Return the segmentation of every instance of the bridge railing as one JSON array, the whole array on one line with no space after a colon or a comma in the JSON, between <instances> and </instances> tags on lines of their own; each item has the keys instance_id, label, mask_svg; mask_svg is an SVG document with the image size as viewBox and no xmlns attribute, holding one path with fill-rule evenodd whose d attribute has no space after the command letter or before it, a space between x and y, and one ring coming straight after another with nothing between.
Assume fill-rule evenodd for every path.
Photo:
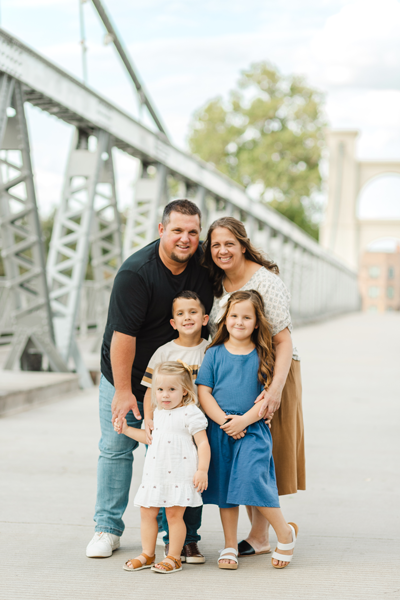
<instances>
[{"instance_id":1,"label":"bridge railing","mask_svg":"<svg viewBox=\"0 0 400 600\"><path fill-rule=\"evenodd\" d=\"M359 310L360 302L357 277L351 271L347 272L303 253L297 249L286 260L287 269L281 274L291 293L291 310L294 327L322 319L326 319L342 313ZM86 280L82 286L78 313L75 328L76 338L85 338L96 333L96 338L103 333L104 323L104 315L103 306L108 305L109 293L103 289L99 289L94 281ZM14 300L12 292L4 277L0 277L0 344L9 343L14 330L12 316L14 309Z\"/></svg>"}]
</instances>

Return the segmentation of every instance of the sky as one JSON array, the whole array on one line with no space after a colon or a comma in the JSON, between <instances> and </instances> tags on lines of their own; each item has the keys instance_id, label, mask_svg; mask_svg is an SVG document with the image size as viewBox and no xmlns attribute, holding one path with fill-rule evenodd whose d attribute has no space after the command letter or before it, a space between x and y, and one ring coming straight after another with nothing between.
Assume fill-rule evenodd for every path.
<instances>
[{"instance_id":1,"label":"sky","mask_svg":"<svg viewBox=\"0 0 400 600\"><path fill-rule=\"evenodd\" d=\"M195 110L217 96L225 97L234 86L242 70L255 61L268 60L284 74L303 74L308 83L324 93L326 115L330 128L359 130L358 155L359 159L400 160L400 0L223 0L105 0L105 4L174 143L186 150L188 125ZM2 27L77 77L82 78L82 69L79 22L79 0L0 0L0 19ZM28 106L27 113L33 149L38 201L44 215L58 203L72 128ZM130 82L123 69L112 45L103 45L104 29L90 0L83 5L87 42L88 84L132 114L137 115L137 101ZM365 191L360 207L360 217L400 217L400 177L382 182L374 182ZM123 209L131 202L135 167L131 159L117 152L115 157L120 204Z\"/></svg>"}]
</instances>

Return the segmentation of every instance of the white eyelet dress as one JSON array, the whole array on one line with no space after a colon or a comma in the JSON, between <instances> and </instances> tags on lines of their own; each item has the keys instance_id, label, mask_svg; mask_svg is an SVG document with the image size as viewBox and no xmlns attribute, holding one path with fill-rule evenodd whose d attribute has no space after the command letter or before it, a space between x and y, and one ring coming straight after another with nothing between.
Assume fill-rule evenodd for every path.
<instances>
[{"instance_id":1,"label":"white eyelet dress","mask_svg":"<svg viewBox=\"0 0 400 600\"><path fill-rule=\"evenodd\" d=\"M197 507L203 504L201 495L195 488L192 480L197 469L198 461L197 449L192 436L207 428L207 418L196 405L192 404L170 410L163 410L155 409L154 414L154 421L153 442L148 448L145 460L142 480L134 500L135 506L152 507L170 507L174 506Z\"/></svg>"}]
</instances>

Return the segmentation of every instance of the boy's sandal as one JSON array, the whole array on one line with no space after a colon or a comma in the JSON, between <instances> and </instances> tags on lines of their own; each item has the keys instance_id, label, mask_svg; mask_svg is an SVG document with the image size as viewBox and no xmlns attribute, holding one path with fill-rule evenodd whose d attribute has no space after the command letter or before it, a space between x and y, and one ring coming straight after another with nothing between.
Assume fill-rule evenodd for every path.
<instances>
[{"instance_id":1,"label":"boy's sandal","mask_svg":"<svg viewBox=\"0 0 400 600\"><path fill-rule=\"evenodd\" d=\"M144 553L142 553L138 556L143 556L146 560L147 561L143 564L138 558L129 560L124 564L123 569L127 571L136 571L148 568L150 568L154 565L155 555L151 557L150 557ZM130 568L128 565L129 561L130 562L132 566Z\"/></svg>"},{"instance_id":2,"label":"boy's sandal","mask_svg":"<svg viewBox=\"0 0 400 600\"><path fill-rule=\"evenodd\" d=\"M274 568L281 569L286 567L291 561L294 555L285 555L278 553L276 550L272 555L271 561ZM298 526L294 523L288 523L292 531L293 540L291 543L287 544L280 543L278 540L277 544L277 550L289 550L294 549L296 543L298 531ZM274 559L279 561L283 561L289 563L286 565L280 566L273 563Z\"/></svg>"},{"instance_id":3,"label":"boy's sandal","mask_svg":"<svg viewBox=\"0 0 400 600\"><path fill-rule=\"evenodd\" d=\"M226 548L220 551L220 555L217 562L220 569L236 570L238 567L238 558L237 560L238 552L235 548ZM226 563L221 563L220 561L224 559L227 560L232 560L236 564Z\"/></svg>"},{"instance_id":4,"label":"boy's sandal","mask_svg":"<svg viewBox=\"0 0 400 600\"><path fill-rule=\"evenodd\" d=\"M166 558L174 562L175 566L174 566L169 563L165 561L158 563L159 565L164 567L163 569L157 568L158 567L152 565L151 570L158 573L167 574L174 573L182 570L182 562L174 557L168 554Z\"/></svg>"}]
</instances>

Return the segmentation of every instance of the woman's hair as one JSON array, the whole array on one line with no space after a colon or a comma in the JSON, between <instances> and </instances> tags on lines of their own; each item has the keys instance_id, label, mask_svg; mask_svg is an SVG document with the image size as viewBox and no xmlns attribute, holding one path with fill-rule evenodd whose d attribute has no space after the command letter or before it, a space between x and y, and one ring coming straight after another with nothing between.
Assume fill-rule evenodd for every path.
<instances>
[{"instance_id":1,"label":"woman's hair","mask_svg":"<svg viewBox=\"0 0 400 600\"><path fill-rule=\"evenodd\" d=\"M192 378L192 368L179 359L178 361L166 361L157 365L154 371L152 379L152 403L153 407L157 406L156 394L157 382L157 378L158 374L175 376L179 381L183 388L185 393L183 397L183 405L186 406L192 404L196 404L196 394Z\"/></svg>"},{"instance_id":2,"label":"woman's hair","mask_svg":"<svg viewBox=\"0 0 400 600\"><path fill-rule=\"evenodd\" d=\"M221 296L223 292L222 282L225 274L223 270L216 265L213 260L211 254L211 239L213 231L217 228L226 228L234 235L242 247L245 248L244 257L248 260L260 265L277 274L279 273L279 268L273 261L269 261L263 254L254 247L247 235L246 230L242 222L235 218L231 217L223 217L213 222L209 228L207 233L207 237L202 246L203 252L202 264L209 269L211 279L213 282L213 290L214 294L217 298Z\"/></svg>"},{"instance_id":3,"label":"woman's hair","mask_svg":"<svg viewBox=\"0 0 400 600\"><path fill-rule=\"evenodd\" d=\"M264 303L262 297L258 291L254 290L240 291L232 293L227 302L224 313L219 323L218 330L212 342L207 348L225 343L229 338L229 333L226 327L226 320L229 312L233 305L248 300L252 302L255 311L257 328L254 329L251 338L256 347L259 359L258 379L267 389L272 382L275 359L275 351L273 345L270 326L265 316Z\"/></svg>"}]
</instances>

